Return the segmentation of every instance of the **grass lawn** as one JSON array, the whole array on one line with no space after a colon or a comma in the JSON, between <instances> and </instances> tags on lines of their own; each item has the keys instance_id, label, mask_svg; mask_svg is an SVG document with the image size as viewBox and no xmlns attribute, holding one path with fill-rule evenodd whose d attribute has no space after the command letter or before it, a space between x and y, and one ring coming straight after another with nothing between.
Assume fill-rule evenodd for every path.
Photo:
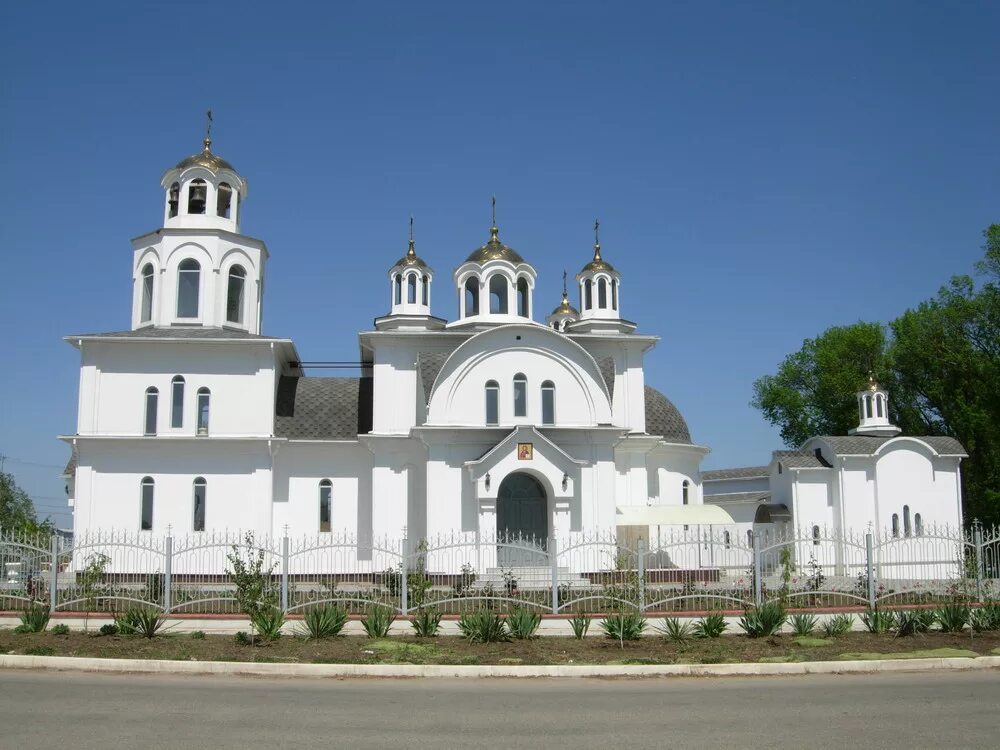
<instances>
[{"instance_id":1,"label":"grass lawn","mask_svg":"<svg viewBox=\"0 0 1000 750\"><path fill-rule=\"evenodd\" d=\"M266 662L378 664L383 663L496 665L501 664L563 665L568 664L656 664L819 661L828 660L993 655L1000 653L1000 633L964 634L931 633L906 637L854 632L837 638L799 637L787 634L758 640L734 634L676 644L654 634L624 644L602 637L546 637L506 643L475 644L453 635L420 640L408 635L376 640L355 636L343 636L317 641L287 635L274 642L252 646L236 644L232 636L208 635L203 638L166 633L149 640L135 636L103 636L74 631L67 635L39 634L17 634L9 630L0 630L0 653L115 658Z\"/></svg>"}]
</instances>

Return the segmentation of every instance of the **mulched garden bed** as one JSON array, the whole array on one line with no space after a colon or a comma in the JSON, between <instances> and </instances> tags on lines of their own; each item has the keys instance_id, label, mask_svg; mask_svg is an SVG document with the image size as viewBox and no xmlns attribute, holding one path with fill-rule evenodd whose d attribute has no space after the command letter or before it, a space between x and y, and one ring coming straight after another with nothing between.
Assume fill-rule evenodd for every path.
<instances>
[{"instance_id":1,"label":"mulched garden bed","mask_svg":"<svg viewBox=\"0 0 1000 750\"><path fill-rule=\"evenodd\" d=\"M545 665L588 664L656 664L814 661L875 658L880 654L892 654L896 657L1000 655L1000 633L965 634L930 633L906 637L855 632L827 640L814 635L804 640L788 634L755 640L738 634L674 644L654 633L624 644L602 637L575 638L547 636L531 640L477 645L455 635L424 639L401 635L377 640L356 636L342 636L316 641L286 635L273 642L253 646L237 644L232 636L208 635L200 639L187 634L164 634L150 640L135 636L101 636L94 633L73 632L67 635L39 634L17 634L9 630L0 630L0 653L115 658L263 662L377 664L381 663L444 664L522 664Z\"/></svg>"}]
</instances>

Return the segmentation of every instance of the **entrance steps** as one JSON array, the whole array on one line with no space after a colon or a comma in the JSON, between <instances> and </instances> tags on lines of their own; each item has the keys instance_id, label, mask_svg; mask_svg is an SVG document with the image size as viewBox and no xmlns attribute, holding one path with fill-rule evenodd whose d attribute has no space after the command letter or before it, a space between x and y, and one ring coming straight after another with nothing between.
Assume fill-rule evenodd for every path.
<instances>
[{"instance_id":1,"label":"entrance steps","mask_svg":"<svg viewBox=\"0 0 1000 750\"><path fill-rule=\"evenodd\" d=\"M490 587L498 591L505 591L509 579L515 581L518 590L535 589L550 589L552 584L552 569L546 566L526 566L524 567L498 568L488 568L472 585L473 590L480 590ZM572 572L567 568L561 567L557 569L558 583L559 587L580 588L590 588L594 585L589 579Z\"/></svg>"}]
</instances>

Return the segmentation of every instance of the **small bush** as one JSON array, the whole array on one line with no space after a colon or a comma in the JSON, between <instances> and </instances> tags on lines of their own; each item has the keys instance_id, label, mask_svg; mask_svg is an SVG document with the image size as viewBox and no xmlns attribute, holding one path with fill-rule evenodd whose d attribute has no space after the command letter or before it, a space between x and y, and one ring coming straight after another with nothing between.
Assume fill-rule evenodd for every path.
<instances>
[{"instance_id":1,"label":"small bush","mask_svg":"<svg viewBox=\"0 0 1000 750\"><path fill-rule=\"evenodd\" d=\"M251 645L251 640L249 634L244 631L238 631L234 636L234 642L239 645Z\"/></svg>"},{"instance_id":2,"label":"small bush","mask_svg":"<svg viewBox=\"0 0 1000 750\"><path fill-rule=\"evenodd\" d=\"M861 614L861 619L868 631L874 634L885 634L891 630L895 622L895 612L884 610L877 608L867 610Z\"/></svg>"},{"instance_id":3,"label":"small bush","mask_svg":"<svg viewBox=\"0 0 1000 750\"><path fill-rule=\"evenodd\" d=\"M133 623L132 610L131 608L122 614L114 617L114 626L116 629L116 634L125 635L136 635L136 629Z\"/></svg>"},{"instance_id":4,"label":"small bush","mask_svg":"<svg viewBox=\"0 0 1000 750\"><path fill-rule=\"evenodd\" d=\"M806 613L798 613L790 616L789 620L793 634L797 636L809 636L814 632L817 626L817 618L815 615Z\"/></svg>"},{"instance_id":5,"label":"small bush","mask_svg":"<svg viewBox=\"0 0 1000 750\"><path fill-rule=\"evenodd\" d=\"M266 607L250 614L250 619L252 624L257 633L263 641L267 642L277 640L281 635L281 631L285 621L285 613L275 607Z\"/></svg>"},{"instance_id":6,"label":"small bush","mask_svg":"<svg viewBox=\"0 0 1000 750\"><path fill-rule=\"evenodd\" d=\"M617 613L606 617L599 623L607 638L622 641L627 640L631 641L640 639L647 625L646 619L640 613Z\"/></svg>"},{"instance_id":7,"label":"small bush","mask_svg":"<svg viewBox=\"0 0 1000 750\"><path fill-rule=\"evenodd\" d=\"M436 637L439 631L442 614L435 608L426 608L422 607L417 610L411 622L416 636L421 638Z\"/></svg>"},{"instance_id":8,"label":"small bush","mask_svg":"<svg viewBox=\"0 0 1000 750\"><path fill-rule=\"evenodd\" d=\"M203 640L206 638L206 634L202 631L193 631L190 635L191 638L197 640Z\"/></svg>"},{"instance_id":9,"label":"small bush","mask_svg":"<svg viewBox=\"0 0 1000 750\"><path fill-rule=\"evenodd\" d=\"M787 615L781 602L771 601L756 607L748 609L740 619L739 624L749 637L754 638L772 636L780 632L781 628L787 620Z\"/></svg>"},{"instance_id":10,"label":"small bush","mask_svg":"<svg viewBox=\"0 0 1000 750\"><path fill-rule=\"evenodd\" d=\"M517 640L525 640L533 638L541 622L541 616L537 612L521 607L515 607L511 612L507 619L507 625L512 637Z\"/></svg>"},{"instance_id":11,"label":"small bush","mask_svg":"<svg viewBox=\"0 0 1000 750\"><path fill-rule=\"evenodd\" d=\"M697 620L693 626L693 635L697 638L716 638L721 636L728 626L723 615L719 613L711 613Z\"/></svg>"},{"instance_id":12,"label":"small bush","mask_svg":"<svg viewBox=\"0 0 1000 750\"><path fill-rule=\"evenodd\" d=\"M39 633L44 632L48 624L50 615L48 609L37 605L30 605L20 616L21 623L18 632L27 633Z\"/></svg>"},{"instance_id":13,"label":"small bush","mask_svg":"<svg viewBox=\"0 0 1000 750\"><path fill-rule=\"evenodd\" d=\"M306 611L303 618L304 634L311 639L321 639L338 636L348 621L348 614L345 608L338 606L324 606Z\"/></svg>"},{"instance_id":14,"label":"small bush","mask_svg":"<svg viewBox=\"0 0 1000 750\"><path fill-rule=\"evenodd\" d=\"M459 629L463 636L472 642L486 643L497 642L504 642L512 639L506 623L498 614L488 610L480 610L475 612L461 614L458 624Z\"/></svg>"},{"instance_id":15,"label":"small bush","mask_svg":"<svg viewBox=\"0 0 1000 750\"><path fill-rule=\"evenodd\" d=\"M682 623L677 617L668 617L664 619L663 626L656 629L668 640L675 643L682 643L693 637L693 630L690 623Z\"/></svg>"},{"instance_id":16,"label":"small bush","mask_svg":"<svg viewBox=\"0 0 1000 750\"><path fill-rule=\"evenodd\" d=\"M586 635L589 629L592 619L589 615L577 613L573 615L569 620L575 638L582 640Z\"/></svg>"},{"instance_id":17,"label":"small bush","mask_svg":"<svg viewBox=\"0 0 1000 750\"><path fill-rule=\"evenodd\" d=\"M49 632L55 635L67 635L70 633L70 629L68 625L61 623L50 628Z\"/></svg>"},{"instance_id":18,"label":"small bush","mask_svg":"<svg viewBox=\"0 0 1000 750\"><path fill-rule=\"evenodd\" d=\"M894 626L897 636L905 637L928 632L931 628L936 620L936 614L931 610L900 610L895 613L895 621Z\"/></svg>"},{"instance_id":19,"label":"small bush","mask_svg":"<svg viewBox=\"0 0 1000 750\"><path fill-rule=\"evenodd\" d=\"M112 623L108 623L101 626L98 633L102 636L114 636L119 634L119 628L116 624Z\"/></svg>"},{"instance_id":20,"label":"small bush","mask_svg":"<svg viewBox=\"0 0 1000 750\"><path fill-rule=\"evenodd\" d=\"M839 637L851 631L854 623L854 616L848 613L843 613L834 616L825 621L822 627L823 637L832 638Z\"/></svg>"},{"instance_id":21,"label":"small bush","mask_svg":"<svg viewBox=\"0 0 1000 750\"><path fill-rule=\"evenodd\" d=\"M970 609L967 605L954 603L941 606L935 612L936 618L942 632L949 633L963 631L970 619Z\"/></svg>"},{"instance_id":22,"label":"small bush","mask_svg":"<svg viewBox=\"0 0 1000 750\"><path fill-rule=\"evenodd\" d=\"M975 632L983 632L1000 630L1000 602L988 602L970 612L969 624Z\"/></svg>"},{"instance_id":23,"label":"small bush","mask_svg":"<svg viewBox=\"0 0 1000 750\"><path fill-rule=\"evenodd\" d=\"M361 623L369 638L382 638L386 637L395 619L395 612L387 607L381 606L373 606L362 620Z\"/></svg>"},{"instance_id":24,"label":"small bush","mask_svg":"<svg viewBox=\"0 0 1000 750\"><path fill-rule=\"evenodd\" d=\"M30 647L24 650L26 655L49 656L53 655L55 651L52 647L45 645L39 645Z\"/></svg>"},{"instance_id":25,"label":"small bush","mask_svg":"<svg viewBox=\"0 0 1000 750\"><path fill-rule=\"evenodd\" d=\"M115 619L115 626L122 635L139 635L148 639L154 638L164 623L162 611L147 607L132 607L122 616Z\"/></svg>"}]
</instances>

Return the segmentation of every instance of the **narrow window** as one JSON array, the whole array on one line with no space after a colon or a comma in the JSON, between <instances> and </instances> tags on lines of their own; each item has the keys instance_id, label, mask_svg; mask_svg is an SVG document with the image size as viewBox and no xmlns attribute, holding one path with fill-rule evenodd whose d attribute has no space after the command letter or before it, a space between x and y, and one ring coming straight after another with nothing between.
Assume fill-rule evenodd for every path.
<instances>
[{"instance_id":1,"label":"narrow window","mask_svg":"<svg viewBox=\"0 0 1000 750\"><path fill-rule=\"evenodd\" d=\"M751 530L746 531L747 546L751 548L753 547L753 531Z\"/></svg>"},{"instance_id":2,"label":"narrow window","mask_svg":"<svg viewBox=\"0 0 1000 750\"><path fill-rule=\"evenodd\" d=\"M903 513L903 518L904 536L909 537L912 535L911 519L909 506L904 504Z\"/></svg>"},{"instance_id":3,"label":"narrow window","mask_svg":"<svg viewBox=\"0 0 1000 750\"><path fill-rule=\"evenodd\" d=\"M180 185L175 182L170 187L168 195L168 217L171 218L178 216Z\"/></svg>"},{"instance_id":4,"label":"narrow window","mask_svg":"<svg viewBox=\"0 0 1000 750\"><path fill-rule=\"evenodd\" d=\"M244 301L246 281L246 272L242 266L235 265L230 268L228 279L226 322L240 324L244 323Z\"/></svg>"},{"instance_id":5,"label":"narrow window","mask_svg":"<svg viewBox=\"0 0 1000 750\"><path fill-rule=\"evenodd\" d=\"M200 270L200 265L196 260L189 258L182 261L179 266L178 277L177 318L197 318L199 314Z\"/></svg>"},{"instance_id":6,"label":"narrow window","mask_svg":"<svg viewBox=\"0 0 1000 750\"><path fill-rule=\"evenodd\" d=\"M210 407L210 389L203 387L198 389L197 394L197 435L208 435Z\"/></svg>"},{"instance_id":7,"label":"narrow window","mask_svg":"<svg viewBox=\"0 0 1000 750\"><path fill-rule=\"evenodd\" d=\"M331 532L331 506L332 484L330 480L325 479L320 482L319 489L319 532Z\"/></svg>"},{"instance_id":8,"label":"narrow window","mask_svg":"<svg viewBox=\"0 0 1000 750\"><path fill-rule=\"evenodd\" d=\"M921 536L923 532L922 518L920 513L916 513L914 517L914 534L917 536Z\"/></svg>"},{"instance_id":9,"label":"narrow window","mask_svg":"<svg viewBox=\"0 0 1000 750\"><path fill-rule=\"evenodd\" d=\"M682 484L682 505L689 505L689 490L690 486L688 480L684 480Z\"/></svg>"},{"instance_id":10,"label":"narrow window","mask_svg":"<svg viewBox=\"0 0 1000 750\"><path fill-rule=\"evenodd\" d=\"M724 530L723 536L724 546L727 550L731 548L731 537L730 532Z\"/></svg>"},{"instance_id":11,"label":"narrow window","mask_svg":"<svg viewBox=\"0 0 1000 750\"><path fill-rule=\"evenodd\" d=\"M486 414L486 425L496 425L499 423L498 414L498 402L499 386L497 381L490 380L485 384Z\"/></svg>"},{"instance_id":12,"label":"narrow window","mask_svg":"<svg viewBox=\"0 0 1000 750\"><path fill-rule=\"evenodd\" d=\"M614 279L611 283L611 291L612 309L617 311L618 307L618 281Z\"/></svg>"},{"instance_id":13,"label":"narrow window","mask_svg":"<svg viewBox=\"0 0 1000 750\"><path fill-rule=\"evenodd\" d=\"M591 279L586 279L584 286L584 309L592 309L592 301L593 287Z\"/></svg>"},{"instance_id":14,"label":"narrow window","mask_svg":"<svg viewBox=\"0 0 1000 750\"><path fill-rule=\"evenodd\" d=\"M820 546L820 528L817 524L812 527L812 537L814 546Z\"/></svg>"},{"instance_id":15,"label":"narrow window","mask_svg":"<svg viewBox=\"0 0 1000 750\"><path fill-rule=\"evenodd\" d=\"M205 214L206 210L207 194L207 185L205 180L199 178L192 181L189 186L189 191L188 214Z\"/></svg>"},{"instance_id":16,"label":"narrow window","mask_svg":"<svg viewBox=\"0 0 1000 750\"><path fill-rule=\"evenodd\" d=\"M429 304L429 279L426 275L422 279L422 304L425 306Z\"/></svg>"},{"instance_id":17,"label":"narrow window","mask_svg":"<svg viewBox=\"0 0 1000 750\"><path fill-rule=\"evenodd\" d=\"M217 202L217 216L229 219L231 217L232 187L227 183L223 182L218 185Z\"/></svg>"},{"instance_id":18,"label":"narrow window","mask_svg":"<svg viewBox=\"0 0 1000 750\"><path fill-rule=\"evenodd\" d=\"M193 531L205 531L207 483L204 478L199 477L194 480L193 503Z\"/></svg>"},{"instance_id":19,"label":"narrow window","mask_svg":"<svg viewBox=\"0 0 1000 750\"><path fill-rule=\"evenodd\" d=\"M891 529L892 537L897 538L899 537L899 518L898 514L893 514L891 521Z\"/></svg>"},{"instance_id":20,"label":"narrow window","mask_svg":"<svg viewBox=\"0 0 1000 750\"><path fill-rule=\"evenodd\" d=\"M489 281L490 314L507 314L508 310L508 283L506 277L499 274L494 274Z\"/></svg>"},{"instance_id":21,"label":"narrow window","mask_svg":"<svg viewBox=\"0 0 1000 750\"><path fill-rule=\"evenodd\" d=\"M145 412L144 435L155 435L157 430L158 389L154 387L150 387L146 389L145 398Z\"/></svg>"},{"instance_id":22,"label":"narrow window","mask_svg":"<svg viewBox=\"0 0 1000 750\"><path fill-rule=\"evenodd\" d=\"M883 418L883 399L881 395L876 395L876 408L878 418Z\"/></svg>"},{"instance_id":23,"label":"narrow window","mask_svg":"<svg viewBox=\"0 0 1000 750\"><path fill-rule=\"evenodd\" d=\"M475 277L471 277L465 283L465 316L475 316L479 314L479 280Z\"/></svg>"},{"instance_id":24,"label":"narrow window","mask_svg":"<svg viewBox=\"0 0 1000 750\"><path fill-rule=\"evenodd\" d=\"M872 402L871 396L865 396L865 402L866 416L869 418L873 417Z\"/></svg>"},{"instance_id":25,"label":"narrow window","mask_svg":"<svg viewBox=\"0 0 1000 750\"><path fill-rule=\"evenodd\" d=\"M152 264L147 264L142 268L141 281L141 312L140 317L142 322L147 322L151 320L152 315L153 293L154 271Z\"/></svg>"},{"instance_id":26,"label":"narrow window","mask_svg":"<svg viewBox=\"0 0 1000 750\"><path fill-rule=\"evenodd\" d=\"M522 317L529 317L528 300L528 283L526 279L522 277L517 280L517 314Z\"/></svg>"},{"instance_id":27,"label":"narrow window","mask_svg":"<svg viewBox=\"0 0 1000 750\"><path fill-rule=\"evenodd\" d=\"M141 480L141 517L140 530L145 531L152 531L153 525L154 480L147 476Z\"/></svg>"},{"instance_id":28,"label":"narrow window","mask_svg":"<svg viewBox=\"0 0 1000 750\"><path fill-rule=\"evenodd\" d=\"M542 406L542 423L546 425L555 425L554 410L555 387L553 381L544 381L541 386Z\"/></svg>"},{"instance_id":29,"label":"narrow window","mask_svg":"<svg viewBox=\"0 0 1000 750\"><path fill-rule=\"evenodd\" d=\"M416 304L417 300L417 282L415 274L409 274L407 277L407 304Z\"/></svg>"},{"instance_id":30,"label":"narrow window","mask_svg":"<svg viewBox=\"0 0 1000 750\"><path fill-rule=\"evenodd\" d=\"M396 274L393 281L394 289L394 304L401 304L402 300L402 284L401 275Z\"/></svg>"},{"instance_id":31,"label":"narrow window","mask_svg":"<svg viewBox=\"0 0 1000 750\"><path fill-rule=\"evenodd\" d=\"M781 463L779 462L777 466L777 472L779 475L783 473L783 467Z\"/></svg>"},{"instance_id":32,"label":"narrow window","mask_svg":"<svg viewBox=\"0 0 1000 750\"><path fill-rule=\"evenodd\" d=\"M183 418L184 392L185 382L183 377L178 375L172 379L171 425L172 428L179 428L183 427Z\"/></svg>"},{"instance_id":33,"label":"narrow window","mask_svg":"<svg viewBox=\"0 0 1000 750\"><path fill-rule=\"evenodd\" d=\"M527 414L527 380L525 375L519 373L513 378L514 402L514 417L525 417Z\"/></svg>"},{"instance_id":34,"label":"narrow window","mask_svg":"<svg viewBox=\"0 0 1000 750\"><path fill-rule=\"evenodd\" d=\"M603 309L607 308L607 281L603 278L598 281L598 304L599 308Z\"/></svg>"}]
</instances>

